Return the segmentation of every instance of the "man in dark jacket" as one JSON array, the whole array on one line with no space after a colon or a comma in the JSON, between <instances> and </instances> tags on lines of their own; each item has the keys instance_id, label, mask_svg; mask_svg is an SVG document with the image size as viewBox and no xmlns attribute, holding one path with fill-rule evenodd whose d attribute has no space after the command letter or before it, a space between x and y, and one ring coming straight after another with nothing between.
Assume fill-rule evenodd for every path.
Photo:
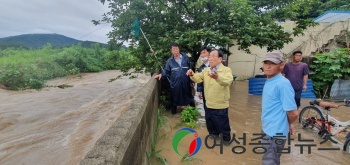
<instances>
[{"instance_id":1,"label":"man in dark jacket","mask_svg":"<svg viewBox=\"0 0 350 165\"><path fill-rule=\"evenodd\" d=\"M161 74L156 75L154 78L159 79L168 77L170 81L170 85L172 93L172 114L176 114L177 108L177 106L185 106L190 105L194 107L194 101L191 90L191 82L190 78L186 75L187 70L192 69L190 68L191 66L190 61L188 57L185 53L180 52L179 46L177 43L173 43L172 45L171 43L171 49L172 55L167 61L164 69Z\"/></svg>"}]
</instances>

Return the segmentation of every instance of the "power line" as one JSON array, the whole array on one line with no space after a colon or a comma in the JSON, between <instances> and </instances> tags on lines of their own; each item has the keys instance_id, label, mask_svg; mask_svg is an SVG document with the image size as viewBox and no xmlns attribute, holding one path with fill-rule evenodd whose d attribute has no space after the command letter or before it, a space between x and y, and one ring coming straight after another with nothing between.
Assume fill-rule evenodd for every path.
<instances>
[{"instance_id":1,"label":"power line","mask_svg":"<svg viewBox=\"0 0 350 165\"><path fill-rule=\"evenodd\" d=\"M86 34L79 38L79 40L95 32L108 25L110 25L106 23L106 24L94 30L93 31Z\"/></svg>"}]
</instances>

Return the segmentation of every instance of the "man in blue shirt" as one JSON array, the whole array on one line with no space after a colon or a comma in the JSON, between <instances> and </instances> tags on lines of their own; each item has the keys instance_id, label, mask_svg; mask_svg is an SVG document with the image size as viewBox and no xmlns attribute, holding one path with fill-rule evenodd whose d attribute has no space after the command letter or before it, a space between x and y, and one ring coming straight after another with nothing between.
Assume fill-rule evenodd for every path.
<instances>
[{"instance_id":1,"label":"man in blue shirt","mask_svg":"<svg viewBox=\"0 0 350 165\"><path fill-rule=\"evenodd\" d=\"M171 49L172 55L167 61L164 69L161 74L156 75L154 78L159 79L168 77L170 81L170 85L172 94L172 114L176 114L177 110L177 106L185 106L190 105L194 107L195 107L194 100L192 94L191 80L190 79L186 74L187 70L191 69L190 59L188 57L185 53L180 52L179 46L177 43L173 43L170 45Z\"/></svg>"},{"instance_id":2,"label":"man in blue shirt","mask_svg":"<svg viewBox=\"0 0 350 165\"><path fill-rule=\"evenodd\" d=\"M263 146L266 150L263 156L263 164L265 165L280 164L280 158L285 142L286 137L288 136L288 132L293 133L294 128L292 124L297 118L299 114L297 108L294 98L294 90L289 80L282 76L281 72L284 66L284 59L282 53L278 52L274 52L270 53L267 53L264 59L263 64L263 69L267 79L263 89L262 100L262 113L261 117L262 125L262 130L265 135L262 141Z\"/></svg>"}]
</instances>

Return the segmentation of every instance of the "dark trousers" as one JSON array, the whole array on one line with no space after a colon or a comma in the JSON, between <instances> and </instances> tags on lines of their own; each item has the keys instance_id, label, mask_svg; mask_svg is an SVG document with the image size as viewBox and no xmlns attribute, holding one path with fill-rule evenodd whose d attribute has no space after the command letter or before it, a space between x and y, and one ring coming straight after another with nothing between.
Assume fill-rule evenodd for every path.
<instances>
[{"instance_id":1,"label":"dark trousers","mask_svg":"<svg viewBox=\"0 0 350 165\"><path fill-rule=\"evenodd\" d=\"M295 92L295 100L297 107L300 107L301 97L302 90L294 90Z\"/></svg>"},{"instance_id":2,"label":"dark trousers","mask_svg":"<svg viewBox=\"0 0 350 165\"><path fill-rule=\"evenodd\" d=\"M265 135L262 140L262 147L266 149L265 151L267 151L263 154L262 163L264 165L280 165L280 157L281 155L286 141L283 139L274 138L267 135Z\"/></svg>"},{"instance_id":3,"label":"dark trousers","mask_svg":"<svg viewBox=\"0 0 350 165\"><path fill-rule=\"evenodd\" d=\"M228 113L228 108L220 109L215 109L209 108L207 107L206 113L205 115L206 123L209 134L219 135L221 132L223 135L223 140L226 141L230 141L231 137L230 135L231 131L229 122Z\"/></svg>"},{"instance_id":4,"label":"dark trousers","mask_svg":"<svg viewBox=\"0 0 350 165\"><path fill-rule=\"evenodd\" d=\"M203 95L203 106L205 113L205 117L207 130L209 134L216 135L220 134L219 133L215 128L215 127L212 120L211 120L210 116L210 112L207 107L206 105L206 101Z\"/></svg>"}]
</instances>

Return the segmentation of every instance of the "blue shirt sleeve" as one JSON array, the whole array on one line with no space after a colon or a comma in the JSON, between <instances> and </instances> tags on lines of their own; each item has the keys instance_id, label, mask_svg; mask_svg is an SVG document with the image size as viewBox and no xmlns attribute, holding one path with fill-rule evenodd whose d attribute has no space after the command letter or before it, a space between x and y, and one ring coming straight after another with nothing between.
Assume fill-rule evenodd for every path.
<instances>
[{"instance_id":1,"label":"blue shirt sleeve","mask_svg":"<svg viewBox=\"0 0 350 165\"><path fill-rule=\"evenodd\" d=\"M289 81L285 81L287 82L281 83L280 94L280 99L282 103L283 110L285 111L289 111L296 110L297 108L294 97L295 95L294 89L293 88Z\"/></svg>"}]
</instances>

